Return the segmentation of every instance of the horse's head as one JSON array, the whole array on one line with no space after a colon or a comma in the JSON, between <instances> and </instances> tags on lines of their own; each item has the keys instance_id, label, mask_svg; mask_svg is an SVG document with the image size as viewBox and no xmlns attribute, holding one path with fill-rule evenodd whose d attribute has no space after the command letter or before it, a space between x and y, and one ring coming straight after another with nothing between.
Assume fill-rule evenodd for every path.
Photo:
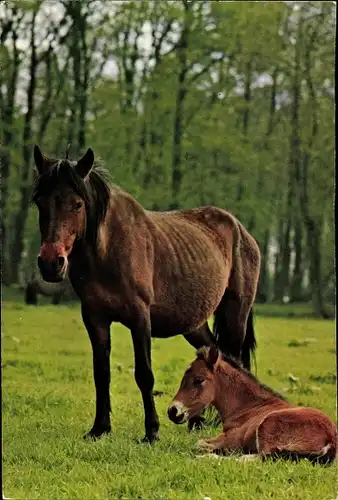
<instances>
[{"instance_id":1,"label":"horse's head","mask_svg":"<svg viewBox=\"0 0 338 500\"><path fill-rule=\"evenodd\" d=\"M86 181L93 166L94 160L94 153L90 148L80 160L73 162L66 160L51 160L43 155L37 145L34 149L34 158L38 176L32 201L37 205L39 212L39 222L41 237L41 246L38 258L38 265L42 276L45 281L52 282L62 281L66 275L68 267L68 257L72 250L75 240L83 235L86 229L86 205L88 201Z\"/></svg>"},{"instance_id":2,"label":"horse's head","mask_svg":"<svg viewBox=\"0 0 338 500\"><path fill-rule=\"evenodd\" d=\"M197 354L197 358L189 367L184 375L179 389L168 409L168 416L175 424L182 424L192 417L199 414L203 409L214 401L215 397L215 374L221 355L216 346L211 346L213 347L200 349Z\"/></svg>"}]
</instances>

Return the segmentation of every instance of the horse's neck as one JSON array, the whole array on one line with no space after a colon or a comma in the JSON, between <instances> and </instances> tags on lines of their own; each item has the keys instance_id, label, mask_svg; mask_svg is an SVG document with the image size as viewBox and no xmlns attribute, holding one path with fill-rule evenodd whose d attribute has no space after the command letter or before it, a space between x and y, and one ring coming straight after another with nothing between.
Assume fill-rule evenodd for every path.
<instances>
[{"instance_id":1,"label":"horse's neck","mask_svg":"<svg viewBox=\"0 0 338 500\"><path fill-rule=\"evenodd\" d=\"M88 271L91 269L95 270L103 265L106 265L107 260L111 260L111 256L114 251L114 242L119 241L119 236L129 227L128 220L132 223L137 213L144 209L127 193L116 187L116 191L112 190L110 199L104 220L100 224L97 229L95 246L85 237L77 242L75 250L73 254L73 262L75 266L81 265L81 267L86 266Z\"/></svg>"},{"instance_id":2,"label":"horse's neck","mask_svg":"<svg viewBox=\"0 0 338 500\"><path fill-rule=\"evenodd\" d=\"M273 393L270 393L249 377L244 373L232 367L233 373L228 374L220 367L217 372L217 378L216 382L217 386L216 393L215 405L223 422L228 421L241 415L259 406L264 405L271 401L276 399Z\"/></svg>"}]
</instances>

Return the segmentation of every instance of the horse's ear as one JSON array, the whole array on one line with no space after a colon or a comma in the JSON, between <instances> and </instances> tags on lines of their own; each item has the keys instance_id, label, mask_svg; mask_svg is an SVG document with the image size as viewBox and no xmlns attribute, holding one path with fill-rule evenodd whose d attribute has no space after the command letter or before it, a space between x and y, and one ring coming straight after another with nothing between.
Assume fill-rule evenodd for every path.
<instances>
[{"instance_id":1,"label":"horse's ear","mask_svg":"<svg viewBox=\"0 0 338 500\"><path fill-rule=\"evenodd\" d=\"M209 349L207 361L207 363L210 369L213 371L216 369L219 362L220 357L220 353L218 349L215 345L212 345Z\"/></svg>"},{"instance_id":2,"label":"horse's ear","mask_svg":"<svg viewBox=\"0 0 338 500\"><path fill-rule=\"evenodd\" d=\"M37 145L35 145L34 150L34 159L37 171L38 171L39 175L40 175L49 167L50 163L50 162L47 157L45 157L42 153L40 149Z\"/></svg>"},{"instance_id":3,"label":"horse's ear","mask_svg":"<svg viewBox=\"0 0 338 500\"><path fill-rule=\"evenodd\" d=\"M78 161L75 167L76 172L78 173L80 177L84 178L88 175L92 168L94 163L94 155L93 150L89 148L83 157L79 160Z\"/></svg>"}]
</instances>

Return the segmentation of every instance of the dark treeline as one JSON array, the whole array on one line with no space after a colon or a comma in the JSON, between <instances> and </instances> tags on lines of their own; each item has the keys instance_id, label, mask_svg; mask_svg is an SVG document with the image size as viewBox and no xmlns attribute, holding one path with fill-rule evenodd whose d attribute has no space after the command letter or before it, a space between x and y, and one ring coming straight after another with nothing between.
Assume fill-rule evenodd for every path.
<instances>
[{"instance_id":1,"label":"dark treeline","mask_svg":"<svg viewBox=\"0 0 338 500\"><path fill-rule=\"evenodd\" d=\"M40 245L36 211L29 203L33 175L32 148L36 142L50 156L64 156L69 142L71 146L70 156L75 158L90 146L110 171L116 183L130 192L146 207L160 210L209 204L223 207L235 214L259 241L263 259L258 299L266 301L311 301L316 314L325 317L328 305L334 301L334 227L333 216L334 164L334 67L335 11L333 2L215 2L178 0L169 2L141 1L116 3L111 0L8 0L0 5L1 221L3 280L6 284L25 282L30 276Z\"/></svg>"}]
</instances>

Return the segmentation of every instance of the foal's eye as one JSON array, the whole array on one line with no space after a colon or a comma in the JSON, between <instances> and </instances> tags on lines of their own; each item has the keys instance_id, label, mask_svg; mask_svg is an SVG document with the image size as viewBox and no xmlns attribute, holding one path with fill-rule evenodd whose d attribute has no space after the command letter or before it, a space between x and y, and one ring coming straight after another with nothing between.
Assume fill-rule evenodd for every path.
<instances>
[{"instance_id":1,"label":"foal's eye","mask_svg":"<svg viewBox=\"0 0 338 500\"><path fill-rule=\"evenodd\" d=\"M204 381L205 379L202 377L196 377L193 382L195 386L196 385L198 386L201 385Z\"/></svg>"}]
</instances>

